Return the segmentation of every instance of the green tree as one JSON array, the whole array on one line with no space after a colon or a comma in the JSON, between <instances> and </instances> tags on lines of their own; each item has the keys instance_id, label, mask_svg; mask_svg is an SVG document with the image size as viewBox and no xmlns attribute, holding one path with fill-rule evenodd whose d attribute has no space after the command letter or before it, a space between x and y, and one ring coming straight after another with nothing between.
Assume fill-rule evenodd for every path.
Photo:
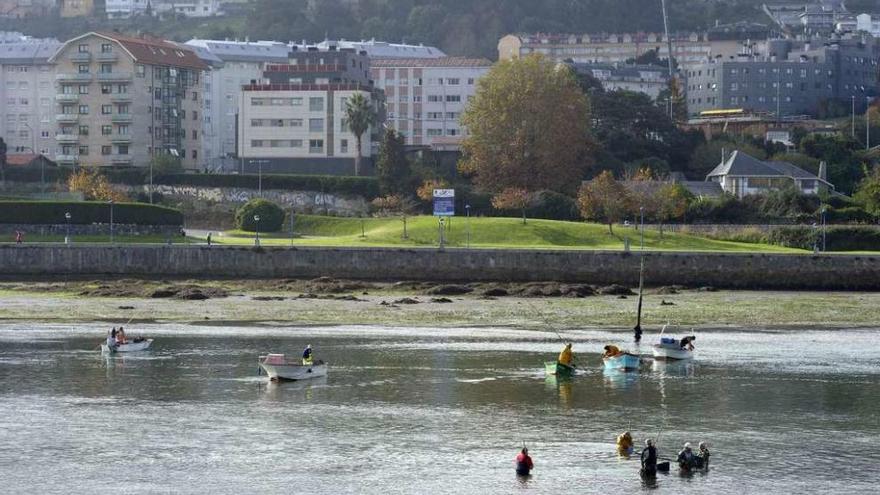
<instances>
[{"instance_id":1,"label":"green tree","mask_svg":"<svg viewBox=\"0 0 880 495\"><path fill-rule=\"evenodd\" d=\"M180 158L167 153L161 153L159 154L155 154L151 159L152 170L154 175L162 175L183 173L184 171L181 160Z\"/></svg>"},{"instance_id":2,"label":"green tree","mask_svg":"<svg viewBox=\"0 0 880 495\"><path fill-rule=\"evenodd\" d=\"M858 186L854 195L854 199L863 206L866 211L875 217L880 217L880 167L874 167L861 181Z\"/></svg>"},{"instance_id":3,"label":"green tree","mask_svg":"<svg viewBox=\"0 0 880 495\"><path fill-rule=\"evenodd\" d=\"M659 223L661 238L663 235L663 225L673 220L679 219L683 217L687 211L688 205L692 197L690 193L683 185L675 183L667 183L662 185L657 189L656 196L657 209L655 215Z\"/></svg>"},{"instance_id":4,"label":"green tree","mask_svg":"<svg viewBox=\"0 0 880 495\"><path fill-rule=\"evenodd\" d=\"M405 153L405 142L404 137L393 129L389 128L384 132L382 141L379 148L377 164L377 176L381 193L386 195L395 194L407 194L411 191L412 175L410 163Z\"/></svg>"},{"instance_id":5,"label":"green tree","mask_svg":"<svg viewBox=\"0 0 880 495\"><path fill-rule=\"evenodd\" d=\"M361 93L355 93L346 101L345 116L345 122L351 132L355 135L357 148L356 152L355 167L354 174L358 177L361 173L362 149L362 140L363 136L376 121L377 117L370 101Z\"/></svg>"},{"instance_id":6,"label":"green tree","mask_svg":"<svg viewBox=\"0 0 880 495\"><path fill-rule=\"evenodd\" d=\"M470 131L462 143L463 157L459 164L460 171L473 176L476 185L490 192L499 192L509 188L546 189L562 192L571 191L582 177L590 159L589 147L590 135L588 128L589 104L570 70L540 56L535 55L498 63L480 80L475 97L468 106L462 118L462 123Z\"/></svg>"},{"instance_id":7,"label":"green tree","mask_svg":"<svg viewBox=\"0 0 880 495\"><path fill-rule=\"evenodd\" d=\"M491 201L493 207L499 210L519 210L522 214L522 221L525 226L526 222L526 211L533 202L533 198L529 191L523 188L510 187L494 195Z\"/></svg>"},{"instance_id":8,"label":"green tree","mask_svg":"<svg viewBox=\"0 0 880 495\"><path fill-rule=\"evenodd\" d=\"M236 211L235 218L235 225L241 230L252 232L257 231L257 223L259 223L259 232L276 232L280 231L284 221L285 214L282 208L273 202L259 198L248 201ZM259 216L259 222L255 221L255 216Z\"/></svg>"},{"instance_id":9,"label":"green tree","mask_svg":"<svg viewBox=\"0 0 880 495\"><path fill-rule=\"evenodd\" d=\"M623 185L615 179L611 172L605 170L594 179L582 185L578 193L578 204L581 215L584 219L606 223L609 228L609 233L613 235L613 224L622 220L632 209L632 200L629 193Z\"/></svg>"}]
</instances>

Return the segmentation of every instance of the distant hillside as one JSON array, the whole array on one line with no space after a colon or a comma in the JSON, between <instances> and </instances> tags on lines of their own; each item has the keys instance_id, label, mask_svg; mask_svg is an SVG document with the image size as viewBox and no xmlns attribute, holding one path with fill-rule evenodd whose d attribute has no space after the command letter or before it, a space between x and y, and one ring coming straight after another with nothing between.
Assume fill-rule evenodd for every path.
<instances>
[{"instance_id":1,"label":"distant hillside","mask_svg":"<svg viewBox=\"0 0 880 495\"><path fill-rule=\"evenodd\" d=\"M480 55L495 59L497 41L502 35L512 32L569 32L580 33L603 32L657 31L664 29L659 0L292 0L256 0L234 16L206 20L184 19L159 22L154 19L110 21L97 18L83 19L0 20L0 29L21 30L33 35L65 38L89 29L115 28L127 31L142 30L180 40L195 36L221 38L238 38L290 40L321 40L325 38L367 39L371 38L437 45L452 55ZM762 0L669 0L670 28L675 31L704 29L718 22L727 23L745 20L770 23L761 10ZM851 10L869 7L875 0L849 0Z\"/></svg>"}]
</instances>

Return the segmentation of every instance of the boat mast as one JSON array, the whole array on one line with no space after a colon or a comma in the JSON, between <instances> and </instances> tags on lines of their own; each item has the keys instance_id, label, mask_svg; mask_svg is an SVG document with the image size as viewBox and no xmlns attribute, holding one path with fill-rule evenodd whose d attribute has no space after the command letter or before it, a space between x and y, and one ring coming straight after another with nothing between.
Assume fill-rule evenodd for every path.
<instances>
[{"instance_id":1,"label":"boat mast","mask_svg":"<svg viewBox=\"0 0 880 495\"><path fill-rule=\"evenodd\" d=\"M642 333L641 324L641 317L643 297L644 272L645 260L644 253L642 253L640 262L639 283L639 287L637 311L637 322L634 328L634 339L636 343L640 342Z\"/></svg>"}]
</instances>

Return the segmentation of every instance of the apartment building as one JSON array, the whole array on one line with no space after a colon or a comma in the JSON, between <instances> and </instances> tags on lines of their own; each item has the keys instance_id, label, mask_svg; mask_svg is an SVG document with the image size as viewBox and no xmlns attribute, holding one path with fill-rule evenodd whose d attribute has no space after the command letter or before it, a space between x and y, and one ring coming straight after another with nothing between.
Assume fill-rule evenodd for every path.
<instances>
[{"instance_id":1,"label":"apartment building","mask_svg":"<svg viewBox=\"0 0 880 495\"><path fill-rule=\"evenodd\" d=\"M712 62L691 67L686 71L688 108L693 115L709 110L740 108L756 112L767 112L781 116L802 115L817 115L820 105L835 102L849 110L851 103L862 110L866 107L866 98L878 96L877 80L880 61L880 44L877 39L866 36L835 40L821 43L791 40L774 40L761 44L756 51L735 61Z\"/></svg>"},{"instance_id":2,"label":"apartment building","mask_svg":"<svg viewBox=\"0 0 880 495\"><path fill-rule=\"evenodd\" d=\"M95 0L58 0L59 15L64 18L90 16L95 13Z\"/></svg>"},{"instance_id":3,"label":"apartment building","mask_svg":"<svg viewBox=\"0 0 880 495\"><path fill-rule=\"evenodd\" d=\"M668 88L668 68L657 65L601 64L581 64L568 62L567 64L578 74L587 74L593 77L601 83L604 90L609 91L622 90L643 93L656 100L661 91Z\"/></svg>"},{"instance_id":4,"label":"apartment building","mask_svg":"<svg viewBox=\"0 0 880 495\"><path fill-rule=\"evenodd\" d=\"M153 8L156 13L174 15L195 18L211 17L221 14L221 4L219 0L183 0L179 1L167 0L161 1L153 3Z\"/></svg>"},{"instance_id":5,"label":"apartment building","mask_svg":"<svg viewBox=\"0 0 880 495\"><path fill-rule=\"evenodd\" d=\"M5 18L18 19L22 18L47 16L55 10L55 0L0 0L0 18Z\"/></svg>"},{"instance_id":6,"label":"apartment building","mask_svg":"<svg viewBox=\"0 0 880 495\"><path fill-rule=\"evenodd\" d=\"M875 37L880 37L880 16L873 16L870 14L863 13L856 16L856 24L855 26L856 30L867 33Z\"/></svg>"},{"instance_id":7,"label":"apartment building","mask_svg":"<svg viewBox=\"0 0 880 495\"><path fill-rule=\"evenodd\" d=\"M561 63L567 60L584 64L624 64L655 49L661 59L667 58L668 48L666 36L658 33L627 33L617 34L595 33L591 34L512 34L502 37L498 44L499 60L507 60L537 53ZM734 59L742 50L744 45L760 39L766 39L769 32L765 26L758 30L755 25L734 25L730 26L717 26L705 32L675 33L671 35L672 48L675 59L682 68L715 59Z\"/></svg>"},{"instance_id":8,"label":"apartment building","mask_svg":"<svg viewBox=\"0 0 880 495\"><path fill-rule=\"evenodd\" d=\"M49 61L56 64L56 160L59 164L110 167L147 167L153 155L166 153L180 158L185 169L197 169L200 160L202 125L203 72L209 68L190 49L154 38L135 38L112 33L91 32L67 41Z\"/></svg>"},{"instance_id":9,"label":"apartment building","mask_svg":"<svg viewBox=\"0 0 880 495\"><path fill-rule=\"evenodd\" d=\"M55 124L55 80L53 67L49 60L62 44L56 40L21 39L14 42L0 43L0 133L7 145L9 153L40 153L50 156L55 150L54 134Z\"/></svg>"},{"instance_id":10,"label":"apartment building","mask_svg":"<svg viewBox=\"0 0 880 495\"><path fill-rule=\"evenodd\" d=\"M109 19L129 18L135 16L146 14L148 5L150 5L152 10L156 8L155 3L152 3L148 0L105 0L104 9L106 14Z\"/></svg>"},{"instance_id":11,"label":"apartment building","mask_svg":"<svg viewBox=\"0 0 880 495\"><path fill-rule=\"evenodd\" d=\"M288 62L289 47L284 43L268 41L203 40L194 39L184 43L212 68L205 76L203 107L204 132L203 147L204 166L211 170L238 169L238 161L233 159L236 155L236 124L241 101L242 86L262 80L264 67L268 63L283 64Z\"/></svg>"},{"instance_id":12,"label":"apartment building","mask_svg":"<svg viewBox=\"0 0 880 495\"><path fill-rule=\"evenodd\" d=\"M343 175L351 175L355 172L356 138L346 125L345 114L348 99L358 93L369 99L382 116L382 94L374 88L370 78L370 61L366 52L332 47L322 50L315 46L302 47L292 46L285 64L267 64L261 81L243 86L239 112L238 147L242 170L253 173L259 170L286 173L317 173ZM361 137L362 174L370 173L372 166L374 128Z\"/></svg>"},{"instance_id":13,"label":"apartment building","mask_svg":"<svg viewBox=\"0 0 880 495\"><path fill-rule=\"evenodd\" d=\"M405 137L406 144L410 146L444 146L457 145L466 133L459 120L468 103L475 95L477 82L493 65L489 60L477 58L445 57L441 58L421 58L409 59L401 58L373 59L371 69L372 77L377 87L385 92L387 123Z\"/></svg>"}]
</instances>

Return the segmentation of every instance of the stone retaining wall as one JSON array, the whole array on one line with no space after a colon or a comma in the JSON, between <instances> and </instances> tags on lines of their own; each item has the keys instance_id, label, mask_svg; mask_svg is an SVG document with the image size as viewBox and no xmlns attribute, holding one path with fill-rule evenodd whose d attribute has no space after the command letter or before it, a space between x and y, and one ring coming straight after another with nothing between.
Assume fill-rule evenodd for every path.
<instances>
[{"instance_id":1,"label":"stone retaining wall","mask_svg":"<svg viewBox=\"0 0 880 495\"><path fill-rule=\"evenodd\" d=\"M309 278L323 276L371 280L487 281L552 281L603 284L619 283L634 286L638 284L640 253L598 251L509 250L341 248L260 248L213 246L169 246L29 245L0 245L0 276L131 276L221 278ZM711 286L719 288L765 289L880 290L880 256L862 255L717 254L713 253L647 253L646 283L653 286L678 284L692 287Z\"/></svg>"}]
</instances>

